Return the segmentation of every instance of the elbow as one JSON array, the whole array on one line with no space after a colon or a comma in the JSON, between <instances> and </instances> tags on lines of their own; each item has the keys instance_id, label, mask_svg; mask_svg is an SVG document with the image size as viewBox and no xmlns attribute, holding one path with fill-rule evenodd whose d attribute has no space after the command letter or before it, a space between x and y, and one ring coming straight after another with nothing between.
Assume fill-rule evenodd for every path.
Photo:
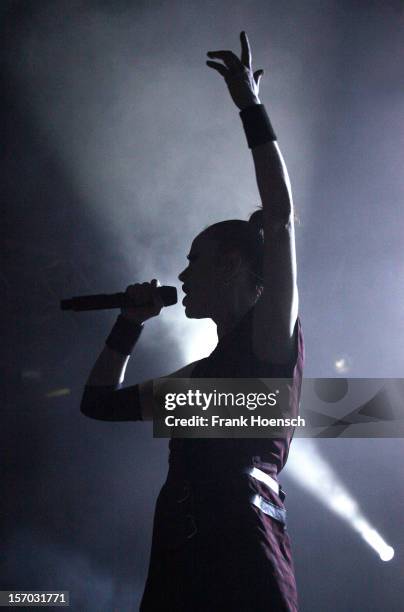
<instances>
[{"instance_id":1,"label":"elbow","mask_svg":"<svg viewBox=\"0 0 404 612\"><path fill-rule=\"evenodd\" d=\"M271 191L266 198L262 197L262 201L264 216L264 231L265 229L265 225L270 227L273 226L281 227L289 229L293 226L294 220L294 211L292 198L286 189L280 189L277 192Z\"/></svg>"},{"instance_id":2,"label":"elbow","mask_svg":"<svg viewBox=\"0 0 404 612\"><path fill-rule=\"evenodd\" d=\"M284 213L274 214L268 217L267 218L264 225L264 236L268 237L272 236L276 236L277 240L281 240L284 236L284 239L290 239L290 236L293 235L294 227L294 222L293 213L285 210Z\"/></svg>"},{"instance_id":3,"label":"elbow","mask_svg":"<svg viewBox=\"0 0 404 612\"><path fill-rule=\"evenodd\" d=\"M97 420L109 420L107 411L105 407L105 397L104 393L101 399L100 394L100 388L85 386L80 406L80 412L86 417Z\"/></svg>"}]
</instances>

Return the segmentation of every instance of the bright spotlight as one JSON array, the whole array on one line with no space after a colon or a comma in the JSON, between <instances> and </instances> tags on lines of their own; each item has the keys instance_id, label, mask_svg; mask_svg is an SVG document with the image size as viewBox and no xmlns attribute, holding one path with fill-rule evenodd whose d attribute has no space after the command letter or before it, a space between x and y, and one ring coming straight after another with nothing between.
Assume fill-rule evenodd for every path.
<instances>
[{"instance_id":1,"label":"bright spotlight","mask_svg":"<svg viewBox=\"0 0 404 612\"><path fill-rule=\"evenodd\" d=\"M353 522L353 527L361 534L363 538L379 555L382 561L390 561L394 556L394 549L388 545L376 530L361 516L357 516Z\"/></svg>"},{"instance_id":2,"label":"bright spotlight","mask_svg":"<svg viewBox=\"0 0 404 612\"><path fill-rule=\"evenodd\" d=\"M388 546L386 546L386 548L382 551L379 553L380 557L381 560L385 562L392 560L394 556L394 550L392 547Z\"/></svg>"},{"instance_id":3,"label":"bright spotlight","mask_svg":"<svg viewBox=\"0 0 404 612\"><path fill-rule=\"evenodd\" d=\"M375 530L362 513L357 502L339 480L337 476L321 455L315 445L307 440L295 440L292 446L290 455L286 469L287 473L292 477L302 486L308 490L326 506L351 526L355 531L359 533L365 542L378 553L382 561L390 561L394 556L394 549L388 545L379 533Z\"/></svg>"}]
</instances>

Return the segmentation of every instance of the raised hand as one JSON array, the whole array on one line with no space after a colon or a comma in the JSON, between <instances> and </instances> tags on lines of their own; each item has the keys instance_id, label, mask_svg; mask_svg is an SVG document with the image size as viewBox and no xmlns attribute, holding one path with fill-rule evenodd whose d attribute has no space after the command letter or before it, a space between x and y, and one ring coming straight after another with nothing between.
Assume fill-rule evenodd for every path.
<instances>
[{"instance_id":1,"label":"raised hand","mask_svg":"<svg viewBox=\"0 0 404 612\"><path fill-rule=\"evenodd\" d=\"M214 69L224 77L233 101L240 110L255 104L260 104L259 95L259 84L264 71L262 69L252 72L251 61L251 52L248 38L245 32L241 32L240 36L241 42L241 59L238 58L236 54L229 50L210 51L206 54L211 58L222 60L222 63L211 61L206 62L208 66Z\"/></svg>"}]
</instances>

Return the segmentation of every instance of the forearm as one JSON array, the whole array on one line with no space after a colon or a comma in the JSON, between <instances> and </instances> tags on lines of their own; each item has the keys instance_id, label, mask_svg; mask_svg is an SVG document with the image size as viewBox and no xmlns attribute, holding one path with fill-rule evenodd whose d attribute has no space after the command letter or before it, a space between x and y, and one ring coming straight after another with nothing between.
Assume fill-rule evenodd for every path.
<instances>
[{"instance_id":1,"label":"forearm","mask_svg":"<svg viewBox=\"0 0 404 612\"><path fill-rule=\"evenodd\" d=\"M106 345L100 354L91 371L84 389L80 408L82 413L91 418L110 421L140 420L141 416L138 385L118 390L119 385L123 382L126 368L130 354L136 343L141 331L141 326L127 321L121 315L106 341Z\"/></svg>"},{"instance_id":2,"label":"forearm","mask_svg":"<svg viewBox=\"0 0 404 612\"><path fill-rule=\"evenodd\" d=\"M127 387L119 390L119 385L123 382L126 366L129 360L129 356L124 356L106 346L101 353L92 369L84 389L80 407L81 412L87 417L105 421L133 421L142 420L139 390L138 385Z\"/></svg>"},{"instance_id":3,"label":"forearm","mask_svg":"<svg viewBox=\"0 0 404 612\"><path fill-rule=\"evenodd\" d=\"M264 215L265 226L291 221L293 217L293 206L290 182L285 162L276 140L276 136L265 108L261 103L253 102L247 106L243 108L240 114L249 147L252 152L258 188L261 198Z\"/></svg>"},{"instance_id":4,"label":"forearm","mask_svg":"<svg viewBox=\"0 0 404 612\"><path fill-rule=\"evenodd\" d=\"M123 382L126 369L129 360L129 356L122 355L116 351L111 349L107 346L105 346L96 361L91 371L87 380L86 385L93 386L102 386L106 385L117 386Z\"/></svg>"},{"instance_id":5,"label":"forearm","mask_svg":"<svg viewBox=\"0 0 404 612\"><path fill-rule=\"evenodd\" d=\"M143 328L142 324L129 319L124 315L121 314L118 318L113 327L111 332L105 342L105 346L94 365L88 378L87 385L97 386L108 385L117 385L123 382L126 367L130 356L141 334Z\"/></svg>"}]
</instances>

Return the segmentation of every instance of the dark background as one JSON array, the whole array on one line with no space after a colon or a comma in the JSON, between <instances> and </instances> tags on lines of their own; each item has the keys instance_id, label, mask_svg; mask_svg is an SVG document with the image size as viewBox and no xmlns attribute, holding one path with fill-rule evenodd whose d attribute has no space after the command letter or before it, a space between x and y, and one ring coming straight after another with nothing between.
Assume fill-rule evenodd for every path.
<instances>
[{"instance_id":1,"label":"dark background","mask_svg":"<svg viewBox=\"0 0 404 612\"><path fill-rule=\"evenodd\" d=\"M270 114L290 171L299 223L297 231L301 312L307 347L306 376L402 377L403 361L403 181L402 177L403 127L404 8L401 2L281 2L254 0L242 2L131 2L123 0L2 2L1 13L2 225L1 412L3 558L2 589L70 590L73 611L136 611L146 577L154 502L166 472L167 442L153 439L150 424L100 423L83 418L78 409L82 387L115 317L114 313L63 313L58 310L58 299L78 294L121 291L131 282L157 277L165 284L176 284L193 236L209 223L231 217L247 218L258 202L253 167L237 113L219 76L204 66L206 50L229 48L239 51L239 31L245 29L250 37L255 68L265 68L260 95ZM282 480L286 493L302 612L402 610L403 560L403 440L339 439L315 442L297 440ZM212 349L215 330L206 322L186 321L179 303L148 324L125 379L130 383L167 373ZM325 479L333 478L351 495L369 521L396 550L395 559L385 564L351 527L304 487L318 455L329 470L319 477L319 491L331 486ZM296 475L296 456L309 460ZM334 364L343 358L343 371Z\"/></svg>"}]
</instances>

